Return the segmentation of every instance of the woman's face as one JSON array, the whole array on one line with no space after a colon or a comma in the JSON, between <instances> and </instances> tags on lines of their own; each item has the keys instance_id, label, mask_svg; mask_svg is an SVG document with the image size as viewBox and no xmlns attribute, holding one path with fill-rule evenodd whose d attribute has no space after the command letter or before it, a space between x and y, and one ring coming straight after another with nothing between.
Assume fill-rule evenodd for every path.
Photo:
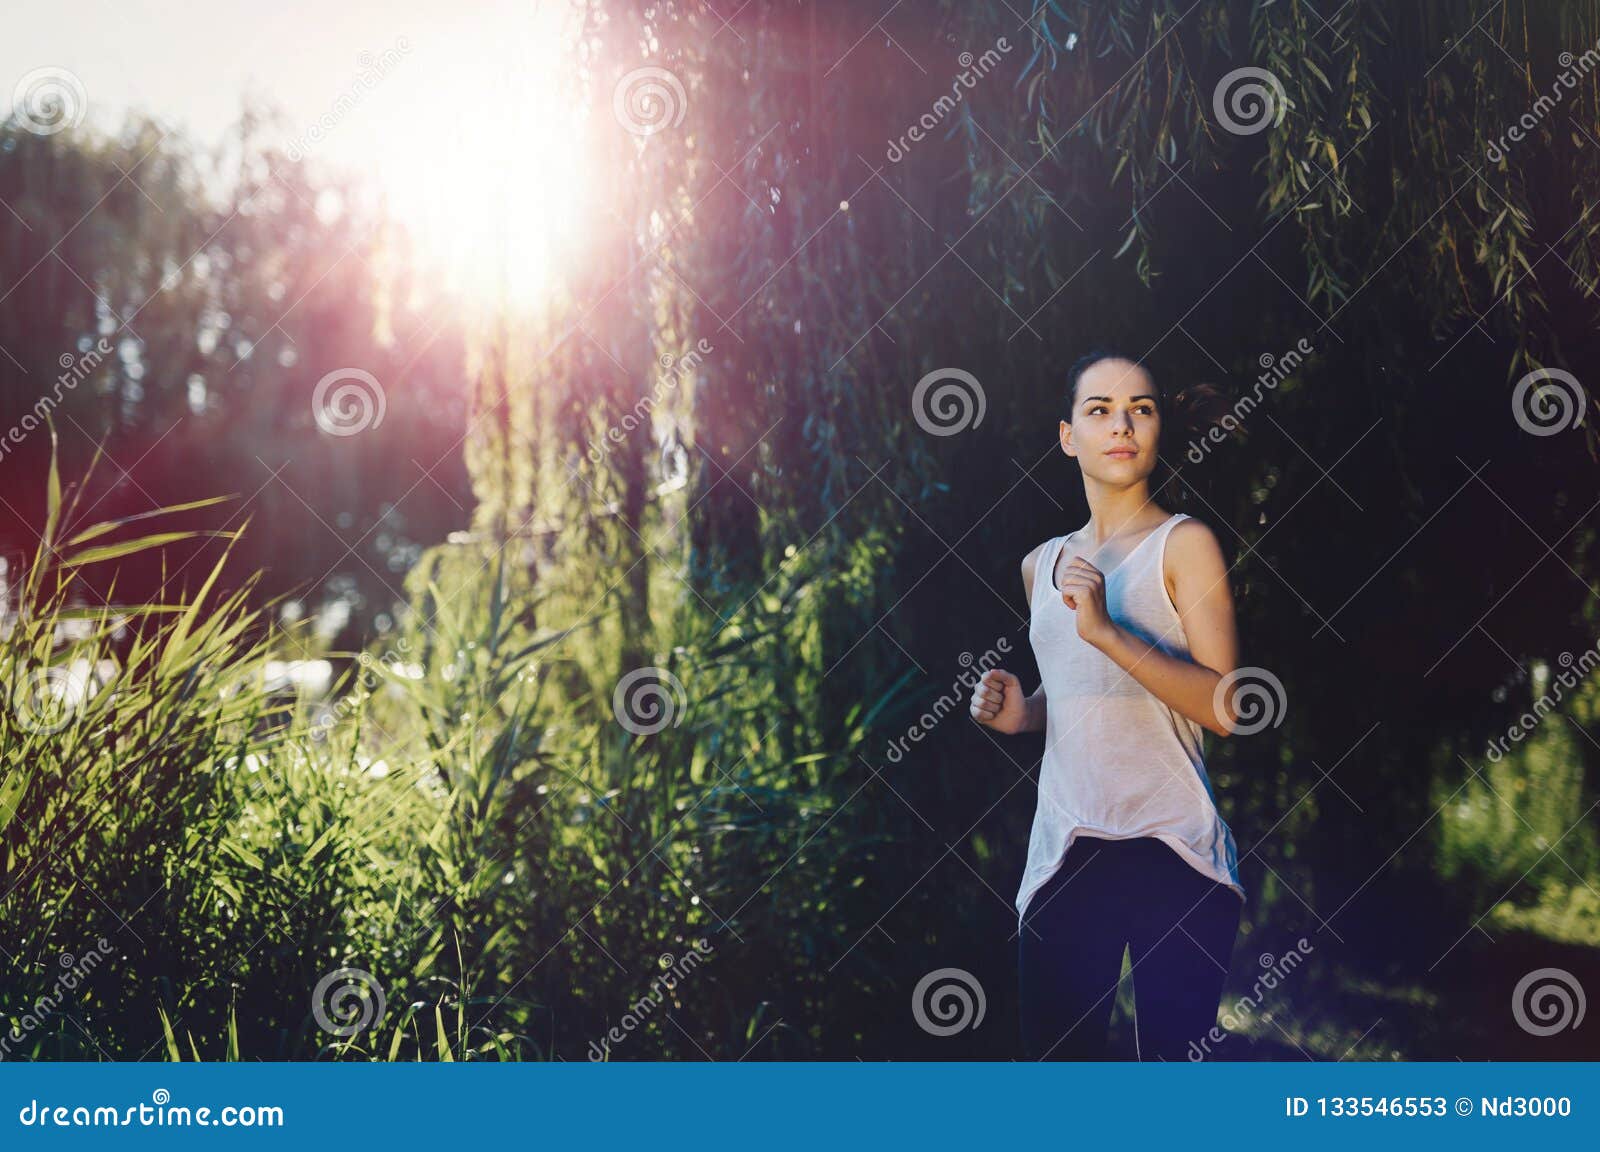
<instances>
[{"instance_id":1,"label":"woman's face","mask_svg":"<svg viewBox=\"0 0 1600 1152\"><path fill-rule=\"evenodd\" d=\"M1130 361L1108 358L1096 362L1079 376L1070 423L1062 421L1060 433L1063 451L1077 459L1084 474L1114 485L1127 484L1149 475L1155 467L1160 433L1160 420L1156 390L1146 371Z\"/></svg>"}]
</instances>

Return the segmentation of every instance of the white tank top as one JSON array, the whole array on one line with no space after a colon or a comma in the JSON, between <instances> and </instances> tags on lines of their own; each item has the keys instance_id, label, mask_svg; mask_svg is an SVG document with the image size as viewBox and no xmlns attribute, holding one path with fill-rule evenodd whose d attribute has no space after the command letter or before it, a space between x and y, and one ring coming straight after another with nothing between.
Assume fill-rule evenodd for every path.
<instances>
[{"instance_id":1,"label":"white tank top","mask_svg":"<svg viewBox=\"0 0 1600 1152\"><path fill-rule=\"evenodd\" d=\"M1064 603L1054 581L1058 561L1069 542L1083 539L1087 527L1069 536L1055 537L1041 551L1033 582L1029 638L1040 669L1047 706L1045 745L1027 863L1016 902L1020 922L1034 893L1059 869L1073 840L1080 834L1109 839L1155 837L1170 845L1185 862L1243 896L1232 833L1216 810L1202 756L1203 727L1167 706L1104 653L1078 637L1075 611ZM1108 614L1118 625L1170 654L1189 659L1187 636L1163 581L1165 539L1186 514L1177 513L1144 537L1104 579ZM1093 562L1091 547L1073 550Z\"/></svg>"}]
</instances>

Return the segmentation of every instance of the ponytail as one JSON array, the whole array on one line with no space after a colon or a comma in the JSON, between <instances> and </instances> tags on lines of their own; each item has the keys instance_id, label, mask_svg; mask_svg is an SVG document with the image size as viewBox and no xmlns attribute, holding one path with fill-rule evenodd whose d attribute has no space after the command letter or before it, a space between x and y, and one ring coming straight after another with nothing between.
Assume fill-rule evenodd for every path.
<instances>
[{"instance_id":1,"label":"ponytail","mask_svg":"<svg viewBox=\"0 0 1600 1152\"><path fill-rule=\"evenodd\" d=\"M1204 382L1191 385L1178 392L1171 400L1168 415L1172 423L1163 429L1163 438L1174 437L1163 448L1176 447L1179 443L1188 444L1204 436L1225 417L1229 409L1225 395L1213 385Z\"/></svg>"}]
</instances>

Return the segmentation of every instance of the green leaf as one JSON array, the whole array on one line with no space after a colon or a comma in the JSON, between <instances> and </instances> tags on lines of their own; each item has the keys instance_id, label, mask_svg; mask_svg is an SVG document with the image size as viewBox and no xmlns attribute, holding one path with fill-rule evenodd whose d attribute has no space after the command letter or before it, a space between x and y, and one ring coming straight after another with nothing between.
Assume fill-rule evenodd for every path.
<instances>
[{"instance_id":1,"label":"green leaf","mask_svg":"<svg viewBox=\"0 0 1600 1152\"><path fill-rule=\"evenodd\" d=\"M454 1062L454 1058L446 1037L440 1005L436 1004L434 1010L436 1025L436 1036L438 1056L441 1062Z\"/></svg>"},{"instance_id":2,"label":"green leaf","mask_svg":"<svg viewBox=\"0 0 1600 1152\"><path fill-rule=\"evenodd\" d=\"M309 865L333 839L340 829L338 825L330 825L313 843L306 851L300 862L301 866Z\"/></svg>"},{"instance_id":3,"label":"green leaf","mask_svg":"<svg viewBox=\"0 0 1600 1152\"><path fill-rule=\"evenodd\" d=\"M0 784L0 831L3 831L13 818L26 790L28 781L25 765L20 765L15 769L8 773Z\"/></svg>"},{"instance_id":4,"label":"green leaf","mask_svg":"<svg viewBox=\"0 0 1600 1152\"><path fill-rule=\"evenodd\" d=\"M158 508L130 516L98 523L79 533L65 542L64 546L69 547L78 545L132 523L152 518L205 507L224 502L232 497L225 496L208 498L185 503Z\"/></svg>"},{"instance_id":5,"label":"green leaf","mask_svg":"<svg viewBox=\"0 0 1600 1152\"><path fill-rule=\"evenodd\" d=\"M47 519L42 539L45 548L52 548L56 530L59 522L62 502L62 492L56 455L57 447L53 423L50 428L52 445L51 460L47 480Z\"/></svg>"},{"instance_id":6,"label":"green leaf","mask_svg":"<svg viewBox=\"0 0 1600 1152\"><path fill-rule=\"evenodd\" d=\"M223 847L243 863L252 868L260 870L264 870L266 866L262 858L240 841L235 839L229 839Z\"/></svg>"},{"instance_id":7,"label":"green leaf","mask_svg":"<svg viewBox=\"0 0 1600 1152\"><path fill-rule=\"evenodd\" d=\"M1138 232L1138 227L1136 223L1130 230L1126 238L1115 254L1113 258L1119 258L1132 244Z\"/></svg>"},{"instance_id":8,"label":"green leaf","mask_svg":"<svg viewBox=\"0 0 1600 1152\"><path fill-rule=\"evenodd\" d=\"M172 1062L182 1063L181 1052L172 1028L171 1022L167 1015L163 1006L158 1005L158 1012L161 1022L168 1055Z\"/></svg>"},{"instance_id":9,"label":"green leaf","mask_svg":"<svg viewBox=\"0 0 1600 1152\"><path fill-rule=\"evenodd\" d=\"M208 537L231 539L238 537L236 533L224 531L183 531L159 533L118 543L89 548L63 560L64 565L74 567L83 566L115 559L186 540Z\"/></svg>"}]
</instances>

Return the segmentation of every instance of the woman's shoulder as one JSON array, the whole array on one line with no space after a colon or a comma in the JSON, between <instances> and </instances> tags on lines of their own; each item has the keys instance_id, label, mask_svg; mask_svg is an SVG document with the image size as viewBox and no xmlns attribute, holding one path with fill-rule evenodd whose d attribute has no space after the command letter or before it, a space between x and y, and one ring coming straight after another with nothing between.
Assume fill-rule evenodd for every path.
<instances>
[{"instance_id":1,"label":"woman's shoulder","mask_svg":"<svg viewBox=\"0 0 1600 1152\"><path fill-rule=\"evenodd\" d=\"M1184 512L1175 512L1171 518L1172 522L1169 532L1170 540L1174 543L1183 542L1180 547L1192 545L1195 541L1202 543L1207 540L1215 543L1217 538L1214 532L1206 522Z\"/></svg>"},{"instance_id":2,"label":"woman's shoulder","mask_svg":"<svg viewBox=\"0 0 1600 1152\"><path fill-rule=\"evenodd\" d=\"M1178 513L1168 531L1165 546L1166 567L1169 572L1178 567L1185 567L1196 564L1211 565L1224 561L1221 545L1217 535L1207 523L1186 513Z\"/></svg>"},{"instance_id":3,"label":"woman's shoulder","mask_svg":"<svg viewBox=\"0 0 1600 1152\"><path fill-rule=\"evenodd\" d=\"M1020 569L1029 603L1032 603L1034 581L1036 573L1045 553L1059 540L1060 536L1053 536L1041 542L1028 552L1021 562Z\"/></svg>"},{"instance_id":4,"label":"woman's shoulder","mask_svg":"<svg viewBox=\"0 0 1600 1152\"><path fill-rule=\"evenodd\" d=\"M1029 575L1040 561L1044 553L1062 537L1052 536L1042 541L1029 551L1022 560L1021 567L1025 575Z\"/></svg>"}]
</instances>

